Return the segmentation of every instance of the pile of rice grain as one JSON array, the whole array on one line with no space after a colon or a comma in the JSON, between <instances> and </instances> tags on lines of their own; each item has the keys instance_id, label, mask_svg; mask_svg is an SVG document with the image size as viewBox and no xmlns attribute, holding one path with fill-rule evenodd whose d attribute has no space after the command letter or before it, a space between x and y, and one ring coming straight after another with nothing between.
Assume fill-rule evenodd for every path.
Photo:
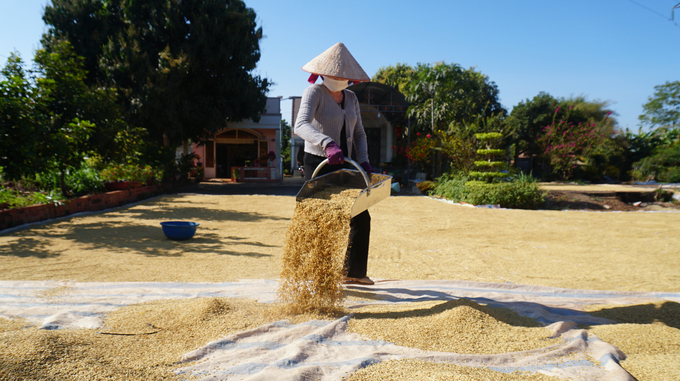
<instances>
[{"instance_id":1,"label":"pile of rice grain","mask_svg":"<svg viewBox=\"0 0 680 381\"><path fill-rule=\"evenodd\" d=\"M359 334L366 339L387 341L397 345L429 351L449 352L465 354L495 354L515 352L544 348L562 342L561 338L551 338L552 332L533 319L522 316L507 308L485 306L466 299L447 301L432 301L390 306L369 306L356 311L349 323L348 331Z\"/></svg>"},{"instance_id":2,"label":"pile of rice grain","mask_svg":"<svg viewBox=\"0 0 680 381\"><path fill-rule=\"evenodd\" d=\"M190 375L176 375L174 369L180 366L176 363L184 354L220 337L260 326L278 319L278 313L272 306L249 300L217 298L162 300L123 307L107 315L103 328L93 329L74 329L42 330L26 321L0 318L0 380L122 380L180 380L195 379ZM301 320L310 318L301 315Z\"/></svg>"},{"instance_id":3,"label":"pile of rice grain","mask_svg":"<svg viewBox=\"0 0 680 381\"><path fill-rule=\"evenodd\" d=\"M343 379L349 381L378 381L382 380L399 381L410 381L415 379L433 381L559 381L564 379L560 377L554 377L536 373L523 372L503 373L484 368L467 367L459 365L410 359L404 360L391 360L382 362L363 368Z\"/></svg>"},{"instance_id":4,"label":"pile of rice grain","mask_svg":"<svg viewBox=\"0 0 680 381\"><path fill-rule=\"evenodd\" d=\"M350 227L351 207L361 190L338 187L331 187L313 194L313 196L297 203L291 223L286 234L278 294L279 300L287 304L293 313L316 312L331 312L337 310L344 297L342 285L345 271L345 259Z\"/></svg>"}]
</instances>

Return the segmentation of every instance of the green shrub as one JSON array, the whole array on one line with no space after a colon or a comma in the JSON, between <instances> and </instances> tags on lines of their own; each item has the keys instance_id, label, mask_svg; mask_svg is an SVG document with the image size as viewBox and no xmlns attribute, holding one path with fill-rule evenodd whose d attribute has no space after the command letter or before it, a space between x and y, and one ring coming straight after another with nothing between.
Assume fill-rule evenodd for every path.
<instances>
[{"instance_id":1,"label":"green shrub","mask_svg":"<svg viewBox=\"0 0 680 381\"><path fill-rule=\"evenodd\" d=\"M487 149L478 149L477 152L478 159L474 163L477 170L469 172L468 176L487 183L493 183L499 180L507 177L505 169L507 165L504 161L500 161L500 156L506 154L505 150L492 147L498 146L503 135L498 132L489 132L487 133L478 133L474 136L485 145Z\"/></svg>"},{"instance_id":2,"label":"green shrub","mask_svg":"<svg viewBox=\"0 0 680 381\"><path fill-rule=\"evenodd\" d=\"M182 156L176 159L175 166L176 171L184 177L188 176L191 171L195 169L194 160L200 160L199 156L193 152L186 155L182 155Z\"/></svg>"},{"instance_id":3,"label":"green shrub","mask_svg":"<svg viewBox=\"0 0 680 381\"><path fill-rule=\"evenodd\" d=\"M679 183L680 181L680 167L669 167L662 173L661 177L661 181L665 182L674 183Z\"/></svg>"},{"instance_id":4,"label":"green shrub","mask_svg":"<svg viewBox=\"0 0 680 381\"><path fill-rule=\"evenodd\" d=\"M130 181L136 181L144 183L159 181L163 176L162 171L153 169L151 166L140 167L135 165L116 165L105 168L101 173L101 178L105 181L119 181L123 180Z\"/></svg>"},{"instance_id":5,"label":"green shrub","mask_svg":"<svg viewBox=\"0 0 680 381\"><path fill-rule=\"evenodd\" d=\"M49 192L54 189L60 189L60 175L58 171L47 171L49 172L36 173L32 179L26 178L22 179L22 180L28 188L37 189L42 192Z\"/></svg>"},{"instance_id":6,"label":"green shrub","mask_svg":"<svg viewBox=\"0 0 680 381\"><path fill-rule=\"evenodd\" d=\"M79 195L97 193L105 191L105 187L99 172L96 170L85 165L84 165L79 169L69 173L66 178L66 185L70 190L70 192Z\"/></svg>"},{"instance_id":7,"label":"green shrub","mask_svg":"<svg viewBox=\"0 0 680 381\"><path fill-rule=\"evenodd\" d=\"M502 208L535 209L544 202L544 191L539 190L538 183L532 176L520 174L511 181L494 183L471 180L467 175L444 175L437 181L433 193L439 196L455 202L462 202L476 205L493 204L499 204Z\"/></svg>"},{"instance_id":8,"label":"green shrub","mask_svg":"<svg viewBox=\"0 0 680 381\"><path fill-rule=\"evenodd\" d=\"M478 149L477 152L478 154L483 155L502 155L506 153L507 152L503 149Z\"/></svg>"},{"instance_id":9,"label":"green shrub","mask_svg":"<svg viewBox=\"0 0 680 381\"><path fill-rule=\"evenodd\" d=\"M495 172L489 171L485 172L475 171L471 171L467 174L471 177L478 178L476 179L482 178L487 179L487 183L490 180L495 180L508 178L506 177L510 176L506 173L500 172Z\"/></svg>"},{"instance_id":10,"label":"green shrub","mask_svg":"<svg viewBox=\"0 0 680 381\"><path fill-rule=\"evenodd\" d=\"M54 190L49 193L31 192L21 193L15 190L0 187L0 209L5 208L13 209L14 208L19 208L39 204L45 204L50 203L61 204L62 198L59 190Z\"/></svg>"},{"instance_id":11,"label":"green shrub","mask_svg":"<svg viewBox=\"0 0 680 381\"><path fill-rule=\"evenodd\" d=\"M653 179L662 182L680 182L680 144L677 143L669 146L657 148L653 151L653 154L633 164L633 175L636 181L647 181Z\"/></svg>"},{"instance_id":12,"label":"green shrub","mask_svg":"<svg viewBox=\"0 0 680 381\"><path fill-rule=\"evenodd\" d=\"M475 137L480 140L488 140L501 139L503 136L503 134L498 132L490 132L486 133L479 133L475 134Z\"/></svg>"},{"instance_id":13,"label":"green shrub","mask_svg":"<svg viewBox=\"0 0 680 381\"><path fill-rule=\"evenodd\" d=\"M478 167L501 167L505 165L507 163L500 161L475 161L474 164Z\"/></svg>"},{"instance_id":14,"label":"green shrub","mask_svg":"<svg viewBox=\"0 0 680 381\"><path fill-rule=\"evenodd\" d=\"M68 170L65 177L65 184L68 194L73 195L79 195L99 193L105 190L101 177L98 171L83 163L80 168ZM37 188L43 192L51 192L56 189L60 189L60 172L55 170L36 174L34 179L27 179L26 181L33 184L35 188Z\"/></svg>"},{"instance_id":15,"label":"green shrub","mask_svg":"<svg viewBox=\"0 0 680 381\"><path fill-rule=\"evenodd\" d=\"M466 184L470 181L469 177L461 174L454 175L445 174L437 180L434 189L431 193L440 197L457 202L465 202L467 193Z\"/></svg>"}]
</instances>

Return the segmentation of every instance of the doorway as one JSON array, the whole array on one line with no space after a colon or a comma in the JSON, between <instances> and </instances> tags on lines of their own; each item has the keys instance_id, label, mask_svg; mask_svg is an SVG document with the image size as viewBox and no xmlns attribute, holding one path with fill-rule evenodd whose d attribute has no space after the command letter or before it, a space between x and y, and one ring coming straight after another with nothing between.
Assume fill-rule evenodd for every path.
<instances>
[{"instance_id":1,"label":"doorway","mask_svg":"<svg viewBox=\"0 0 680 381\"><path fill-rule=\"evenodd\" d=\"M369 159L370 164L374 168L378 168L381 161L381 143L382 139L381 128L365 128L366 135L367 139Z\"/></svg>"},{"instance_id":2,"label":"doorway","mask_svg":"<svg viewBox=\"0 0 680 381\"><path fill-rule=\"evenodd\" d=\"M258 146L257 141L249 144L238 144L216 143L216 177L221 178L226 178L231 177L231 167L245 167L247 162L253 163L258 156Z\"/></svg>"}]
</instances>

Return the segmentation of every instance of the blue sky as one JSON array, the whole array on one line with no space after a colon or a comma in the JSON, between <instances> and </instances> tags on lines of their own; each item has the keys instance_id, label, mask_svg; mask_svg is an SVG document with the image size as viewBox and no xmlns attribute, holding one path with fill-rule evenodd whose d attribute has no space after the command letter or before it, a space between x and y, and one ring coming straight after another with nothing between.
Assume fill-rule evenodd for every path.
<instances>
[{"instance_id":1,"label":"blue sky","mask_svg":"<svg viewBox=\"0 0 680 381\"><path fill-rule=\"evenodd\" d=\"M440 0L404 1L400 0L326 1L266 0L245 0L247 5L256 11L265 36L260 45L262 55L256 73L276 82L268 95L288 97L302 94L307 85L307 74L300 69L304 64L337 42L343 42L371 77L380 67L402 63L413 65L443 61L477 69L498 85L502 105L509 110L518 103L543 91L557 97L584 95L590 100L609 101L621 128L637 129L642 106L654 92L654 86L680 79L680 9L676 10L675 21L669 21L672 9L680 0L582 0L560 1L532 0ZM17 50L25 61L30 62L45 27L40 16L47 0L0 0L0 57L3 67L10 52ZM290 120L290 100L282 102L284 118Z\"/></svg>"}]
</instances>

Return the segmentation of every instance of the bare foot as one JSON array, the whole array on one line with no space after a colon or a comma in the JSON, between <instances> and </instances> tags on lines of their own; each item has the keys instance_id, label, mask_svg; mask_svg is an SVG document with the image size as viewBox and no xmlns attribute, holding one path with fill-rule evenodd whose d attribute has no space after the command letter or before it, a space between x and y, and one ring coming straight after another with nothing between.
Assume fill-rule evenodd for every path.
<instances>
[{"instance_id":1,"label":"bare foot","mask_svg":"<svg viewBox=\"0 0 680 381\"><path fill-rule=\"evenodd\" d=\"M370 285L374 285L374 282L368 277L359 278L345 277L344 284L355 284Z\"/></svg>"}]
</instances>

